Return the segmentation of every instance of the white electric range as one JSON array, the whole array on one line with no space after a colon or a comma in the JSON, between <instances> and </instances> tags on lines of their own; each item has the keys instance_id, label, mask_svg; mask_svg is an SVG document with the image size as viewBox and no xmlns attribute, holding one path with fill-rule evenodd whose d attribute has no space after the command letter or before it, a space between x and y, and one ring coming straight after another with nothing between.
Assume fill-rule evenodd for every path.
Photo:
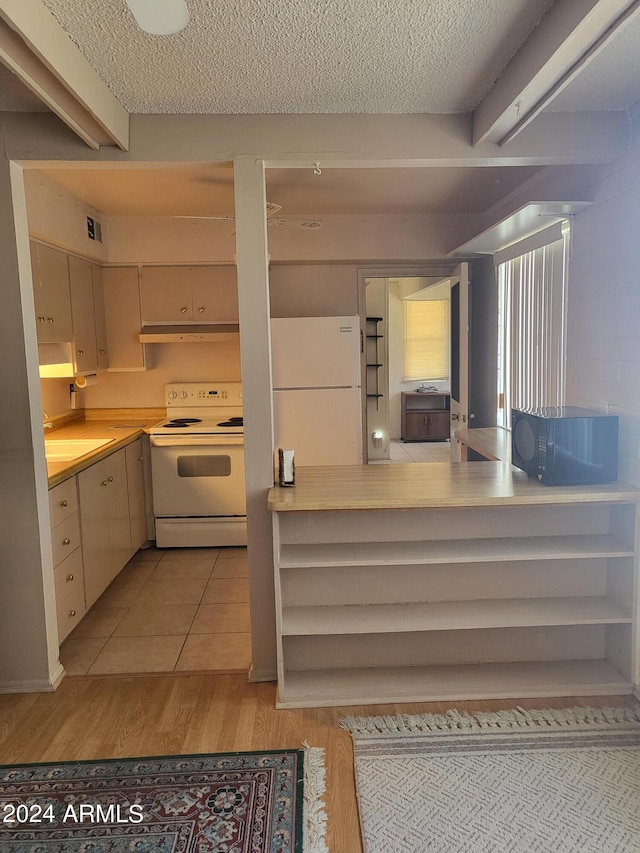
<instances>
[{"instance_id":1,"label":"white electric range","mask_svg":"<svg viewBox=\"0 0 640 853\"><path fill-rule=\"evenodd\" d=\"M241 383L211 382L170 383L165 386L166 419L150 428L152 482L157 547L184 547L246 545L246 507Z\"/></svg>"}]
</instances>

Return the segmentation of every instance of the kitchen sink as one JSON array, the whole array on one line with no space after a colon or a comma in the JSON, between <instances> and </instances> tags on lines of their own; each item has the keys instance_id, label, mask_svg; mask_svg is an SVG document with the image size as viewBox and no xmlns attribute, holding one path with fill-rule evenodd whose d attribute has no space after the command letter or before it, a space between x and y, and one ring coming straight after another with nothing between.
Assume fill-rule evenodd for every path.
<instances>
[{"instance_id":1,"label":"kitchen sink","mask_svg":"<svg viewBox=\"0 0 640 853\"><path fill-rule=\"evenodd\" d=\"M113 441L113 439L47 439L45 442L45 453L47 460L54 461L72 461L80 457L98 449Z\"/></svg>"}]
</instances>

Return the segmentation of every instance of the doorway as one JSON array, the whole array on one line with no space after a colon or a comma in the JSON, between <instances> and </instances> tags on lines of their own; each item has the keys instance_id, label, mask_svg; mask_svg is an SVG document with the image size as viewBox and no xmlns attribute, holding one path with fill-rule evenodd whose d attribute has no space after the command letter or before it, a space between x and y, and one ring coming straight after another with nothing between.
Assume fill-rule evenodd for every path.
<instances>
[{"instance_id":1,"label":"doorway","mask_svg":"<svg viewBox=\"0 0 640 853\"><path fill-rule=\"evenodd\" d=\"M445 269L394 270L361 275L361 303L364 315L363 377L364 445L367 449L366 461L370 464L447 461L450 455L448 402L450 389L449 270ZM419 322L431 324L429 333L420 340L407 340L408 317L418 318ZM405 424L424 422L425 434L405 432ZM416 413L424 407L429 409L420 420ZM421 405L414 411L416 400Z\"/></svg>"}]
</instances>

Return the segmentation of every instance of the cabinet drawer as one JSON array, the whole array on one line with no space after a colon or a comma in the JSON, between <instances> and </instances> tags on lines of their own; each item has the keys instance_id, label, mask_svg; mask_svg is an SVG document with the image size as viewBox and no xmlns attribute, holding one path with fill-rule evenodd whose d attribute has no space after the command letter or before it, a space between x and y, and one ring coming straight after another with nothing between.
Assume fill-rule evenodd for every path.
<instances>
[{"instance_id":1,"label":"cabinet drawer","mask_svg":"<svg viewBox=\"0 0 640 853\"><path fill-rule=\"evenodd\" d=\"M75 477L72 477L56 486L49 491L50 518L52 529L72 514L77 512L78 506L77 501L76 482Z\"/></svg>"},{"instance_id":2,"label":"cabinet drawer","mask_svg":"<svg viewBox=\"0 0 640 853\"><path fill-rule=\"evenodd\" d=\"M53 561L54 566L58 565L80 546L80 531L78 513L74 514L52 529L52 539Z\"/></svg>"},{"instance_id":3,"label":"cabinet drawer","mask_svg":"<svg viewBox=\"0 0 640 853\"><path fill-rule=\"evenodd\" d=\"M54 575L59 642L63 641L82 618L85 612L83 568L81 551L78 549L55 568Z\"/></svg>"}]
</instances>

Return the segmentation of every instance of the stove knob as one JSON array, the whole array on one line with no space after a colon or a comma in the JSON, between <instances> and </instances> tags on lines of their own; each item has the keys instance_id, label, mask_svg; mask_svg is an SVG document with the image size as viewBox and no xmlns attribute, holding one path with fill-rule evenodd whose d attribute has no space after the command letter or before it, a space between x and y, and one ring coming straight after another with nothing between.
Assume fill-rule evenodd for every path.
<instances>
[{"instance_id":1,"label":"stove knob","mask_svg":"<svg viewBox=\"0 0 640 853\"><path fill-rule=\"evenodd\" d=\"M188 396L186 391L182 390L183 391L180 391L178 396L179 396L180 399L186 399L187 397Z\"/></svg>"},{"instance_id":2,"label":"stove knob","mask_svg":"<svg viewBox=\"0 0 640 853\"><path fill-rule=\"evenodd\" d=\"M168 398L172 400L176 399L177 397L177 392L172 390L168 394Z\"/></svg>"}]
</instances>

